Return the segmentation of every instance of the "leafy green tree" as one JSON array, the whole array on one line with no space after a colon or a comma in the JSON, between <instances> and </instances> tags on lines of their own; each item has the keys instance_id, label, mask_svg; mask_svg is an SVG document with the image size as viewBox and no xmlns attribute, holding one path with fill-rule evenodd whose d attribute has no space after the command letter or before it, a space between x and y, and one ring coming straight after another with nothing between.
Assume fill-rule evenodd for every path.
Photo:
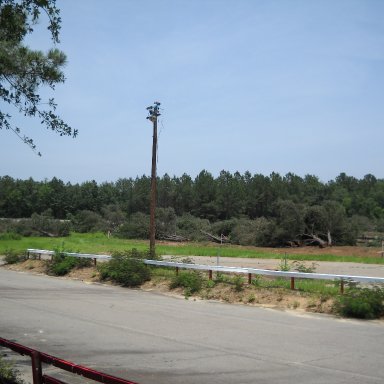
<instances>
[{"instance_id":1,"label":"leafy green tree","mask_svg":"<svg viewBox=\"0 0 384 384\"><path fill-rule=\"evenodd\" d=\"M184 236L189 239L194 241L205 240L206 236L200 231L210 231L210 222L206 219L201 219L191 215L190 213L187 213L177 218L176 222L176 226L177 234Z\"/></svg>"},{"instance_id":2,"label":"leafy green tree","mask_svg":"<svg viewBox=\"0 0 384 384\"><path fill-rule=\"evenodd\" d=\"M122 210L121 209L119 205L115 204L110 204L102 207L101 210L103 218L106 222L108 231L114 232L115 231L124 223L126 216Z\"/></svg>"},{"instance_id":3,"label":"leafy green tree","mask_svg":"<svg viewBox=\"0 0 384 384\"><path fill-rule=\"evenodd\" d=\"M304 212L305 232L308 234L326 234L328 229L328 224L327 216L328 218L327 212L323 206L316 205L307 207Z\"/></svg>"},{"instance_id":4,"label":"leafy green tree","mask_svg":"<svg viewBox=\"0 0 384 384\"><path fill-rule=\"evenodd\" d=\"M278 200L274 205L277 228L276 232L277 232L276 238L282 245L286 242L293 241L304 231L304 227L303 208L300 204L296 204L290 200Z\"/></svg>"},{"instance_id":5,"label":"leafy green tree","mask_svg":"<svg viewBox=\"0 0 384 384\"><path fill-rule=\"evenodd\" d=\"M61 136L76 136L77 132L64 122L56 113L56 104L53 98L48 99L48 103L44 103L39 93L41 86L47 86L54 90L56 84L64 82L65 78L62 69L66 62L66 57L64 53L56 48L50 49L47 53L37 50L32 50L23 43L28 34L32 33L35 24L39 21L41 14L46 14L48 18L48 28L54 43L58 43L61 19L59 10L56 6L56 0L2 0L0 4L0 97L7 106L0 109L0 129L7 129L12 131L25 143L35 150L36 146L31 138L24 135L19 127L13 124L10 110L15 110L26 117L37 117L45 127L57 133Z\"/></svg>"},{"instance_id":6,"label":"leafy green tree","mask_svg":"<svg viewBox=\"0 0 384 384\"><path fill-rule=\"evenodd\" d=\"M244 201L244 184L241 176L237 171L233 176L230 172L222 170L216 182L217 186L216 204L218 213L218 218L221 220L227 220L234 217L238 217L243 211Z\"/></svg>"},{"instance_id":7,"label":"leafy green tree","mask_svg":"<svg viewBox=\"0 0 384 384\"><path fill-rule=\"evenodd\" d=\"M248 172L246 172L244 177L245 187L245 212L249 218L254 219L260 217L266 217L270 215L271 211L271 204L273 200L270 187L270 179L262 174L257 174L253 176Z\"/></svg>"},{"instance_id":8,"label":"leafy green tree","mask_svg":"<svg viewBox=\"0 0 384 384\"><path fill-rule=\"evenodd\" d=\"M180 216L185 213L189 213L193 207L194 189L193 182L192 178L188 175L184 173L180 178L174 178L175 188L174 207L176 214Z\"/></svg>"},{"instance_id":9,"label":"leafy green tree","mask_svg":"<svg viewBox=\"0 0 384 384\"><path fill-rule=\"evenodd\" d=\"M216 183L211 173L203 169L196 178L194 186L194 206L193 211L195 215L201 218L205 218L213 221L217 219L217 210L215 202L217 189L216 188Z\"/></svg>"},{"instance_id":10,"label":"leafy green tree","mask_svg":"<svg viewBox=\"0 0 384 384\"><path fill-rule=\"evenodd\" d=\"M150 200L151 182L151 178L144 175L140 179L138 177L134 180L132 192L131 207L131 212L141 212L149 214Z\"/></svg>"},{"instance_id":11,"label":"leafy green tree","mask_svg":"<svg viewBox=\"0 0 384 384\"><path fill-rule=\"evenodd\" d=\"M136 212L129 217L128 220L123 223L119 228L116 234L117 236L122 238L139 239L149 239L149 215L141 212Z\"/></svg>"},{"instance_id":12,"label":"leafy green tree","mask_svg":"<svg viewBox=\"0 0 384 384\"><path fill-rule=\"evenodd\" d=\"M71 218L75 231L82 233L103 231L106 230L108 226L107 222L103 219L101 215L96 212L91 211L87 210L83 210L78 212L75 216Z\"/></svg>"},{"instance_id":13,"label":"leafy green tree","mask_svg":"<svg viewBox=\"0 0 384 384\"><path fill-rule=\"evenodd\" d=\"M170 235L176 233L176 215L174 209L170 207L166 208L160 207L156 209L156 236L161 238L161 235Z\"/></svg>"},{"instance_id":14,"label":"leafy green tree","mask_svg":"<svg viewBox=\"0 0 384 384\"><path fill-rule=\"evenodd\" d=\"M175 189L175 185L174 180L170 178L168 174L166 173L162 178L158 178L157 183L157 203L158 207L166 208L168 207L172 207L174 204Z\"/></svg>"}]
</instances>

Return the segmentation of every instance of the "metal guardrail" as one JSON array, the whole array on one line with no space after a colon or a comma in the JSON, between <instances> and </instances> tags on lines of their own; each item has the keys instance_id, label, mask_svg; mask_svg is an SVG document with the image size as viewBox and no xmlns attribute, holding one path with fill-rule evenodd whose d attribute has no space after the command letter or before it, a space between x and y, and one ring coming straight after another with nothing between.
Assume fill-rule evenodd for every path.
<instances>
[{"instance_id":1,"label":"metal guardrail","mask_svg":"<svg viewBox=\"0 0 384 384\"><path fill-rule=\"evenodd\" d=\"M344 286L345 282L359 282L371 284L384 283L384 278L376 277L357 276L349 275L330 274L308 273L289 271L279 271L260 269L236 267L220 266L213 266L194 264L189 264L174 262L151 260L144 260L146 264L152 265L172 267L176 268L176 274L180 269L205 270L209 272L209 279L212 280L212 271L221 272L247 274L248 276L248 283L251 284L252 280L252 275L261 275L290 278L290 286L291 290L295 290L295 278L308 279L330 280L335 281L340 280L340 292L344 294Z\"/></svg>"},{"instance_id":2,"label":"metal guardrail","mask_svg":"<svg viewBox=\"0 0 384 384\"><path fill-rule=\"evenodd\" d=\"M111 256L109 255L86 254L80 253L64 252L59 253L68 256L76 257L81 258L88 258L93 259L94 263L95 266L98 260L107 260L111 259ZM40 259L42 254L43 255L50 255L52 259L53 257L56 253L55 251L39 249L27 249L27 257L29 258L31 254L35 254L38 255L39 260Z\"/></svg>"},{"instance_id":3,"label":"metal guardrail","mask_svg":"<svg viewBox=\"0 0 384 384\"><path fill-rule=\"evenodd\" d=\"M87 367L73 363L27 347L0 337L0 346L10 349L22 355L31 356L32 370L33 384L67 384L62 381L42 373L42 363L54 366L58 368L84 377L85 378L102 383L109 384L136 384L138 383L128 380L127 380L103 373Z\"/></svg>"},{"instance_id":4,"label":"metal guardrail","mask_svg":"<svg viewBox=\"0 0 384 384\"><path fill-rule=\"evenodd\" d=\"M176 262L172 262L152 260L145 260L145 264L180 268L184 269L203 270L220 272L250 274L274 276L279 277L292 277L308 279L335 280L346 280L368 283L384 283L384 278L348 275L332 274L308 273L289 271L280 271L261 269L239 267L217 266L213 266L194 264L189 264Z\"/></svg>"},{"instance_id":5,"label":"metal guardrail","mask_svg":"<svg viewBox=\"0 0 384 384\"><path fill-rule=\"evenodd\" d=\"M290 271L280 271L261 269L221 266L215 266L165 261L151 260L144 260L144 263L149 265L171 267L175 268L177 274L180 268L181 269L204 270L209 272L209 279L212 279L212 271L220 272L244 274L248 274L248 283L250 284L252 280L252 275L260 275L291 278L291 289L295 289L295 278L306 279L312 279L340 281L340 291L344 293L344 282L359 282L369 284L384 284L384 278L349 275L331 274L309 273ZM99 255L75 253L68 253L64 252L63 254L70 256L76 257L93 258L96 265L96 259L102 259L107 260L112 257L108 255ZM53 255L55 251L32 249L28 249L26 254L44 254Z\"/></svg>"}]
</instances>

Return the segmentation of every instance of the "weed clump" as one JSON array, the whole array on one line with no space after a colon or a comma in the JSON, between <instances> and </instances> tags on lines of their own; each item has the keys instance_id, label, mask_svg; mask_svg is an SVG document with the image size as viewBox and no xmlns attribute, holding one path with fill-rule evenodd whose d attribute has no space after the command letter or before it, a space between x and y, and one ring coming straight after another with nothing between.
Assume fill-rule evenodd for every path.
<instances>
[{"instance_id":1,"label":"weed clump","mask_svg":"<svg viewBox=\"0 0 384 384\"><path fill-rule=\"evenodd\" d=\"M110 280L126 287L136 287L151 279L151 269L142 261L148 257L148 252L140 252L136 249L125 251L112 254L112 259L108 262L98 266L101 280Z\"/></svg>"},{"instance_id":2,"label":"weed clump","mask_svg":"<svg viewBox=\"0 0 384 384\"><path fill-rule=\"evenodd\" d=\"M54 255L52 261L48 265L48 273L57 276L63 276L67 274L72 270L78 268L82 268L86 267L91 266L92 263L90 259L80 258L75 257L71 256L67 256L63 254L59 255Z\"/></svg>"},{"instance_id":3,"label":"weed clump","mask_svg":"<svg viewBox=\"0 0 384 384\"><path fill-rule=\"evenodd\" d=\"M243 291L244 287L244 283L245 281L243 277L239 275L236 275L233 279L234 288L236 292L240 292Z\"/></svg>"},{"instance_id":4,"label":"weed clump","mask_svg":"<svg viewBox=\"0 0 384 384\"><path fill-rule=\"evenodd\" d=\"M7 264L13 264L18 263L25 260L25 255L19 253L11 249L9 249L5 251L5 257L4 259Z\"/></svg>"},{"instance_id":5,"label":"weed clump","mask_svg":"<svg viewBox=\"0 0 384 384\"><path fill-rule=\"evenodd\" d=\"M373 319L378 318L384 315L384 287L363 288L356 286L349 289L345 294L338 297L335 303L335 311L342 316L364 319Z\"/></svg>"},{"instance_id":6,"label":"weed clump","mask_svg":"<svg viewBox=\"0 0 384 384\"><path fill-rule=\"evenodd\" d=\"M0 383L5 384L24 384L24 382L21 378L20 376L21 376L20 372L16 369L12 363L5 361L1 355L0 356Z\"/></svg>"},{"instance_id":7,"label":"weed clump","mask_svg":"<svg viewBox=\"0 0 384 384\"><path fill-rule=\"evenodd\" d=\"M57 276L63 276L67 274L72 270L76 268L81 268L88 267L92 265L91 259L85 258L80 258L71 256L67 256L65 251L62 249L55 249L55 253L53 256L52 261L47 263L47 270L48 274L51 274ZM64 248L64 246L61 247Z\"/></svg>"},{"instance_id":8,"label":"weed clump","mask_svg":"<svg viewBox=\"0 0 384 384\"><path fill-rule=\"evenodd\" d=\"M181 272L173 278L170 284L170 289L174 289L180 287L185 289L184 293L186 297L198 292L202 289L203 283L203 278L200 272L192 271L194 272Z\"/></svg>"}]
</instances>

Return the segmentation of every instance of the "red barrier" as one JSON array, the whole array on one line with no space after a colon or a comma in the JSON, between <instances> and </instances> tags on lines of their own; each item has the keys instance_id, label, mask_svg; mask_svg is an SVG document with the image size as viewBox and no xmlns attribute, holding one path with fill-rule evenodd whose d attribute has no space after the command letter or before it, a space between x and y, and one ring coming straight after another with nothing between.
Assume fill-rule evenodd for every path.
<instances>
[{"instance_id":1,"label":"red barrier","mask_svg":"<svg viewBox=\"0 0 384 384\"><path fill-rule=\"evenodd\" d=\"M31 356L33 381L34 384L67 384L52 377L42 374L41 362L54 366L58 368L84 377L88 379L107 384L137 384L137 383L100 372L53 356L38 351L14 342L4 339L0 337L0 346L2 346L12 350L22 355Z\"/></svg>"}]
</instances>

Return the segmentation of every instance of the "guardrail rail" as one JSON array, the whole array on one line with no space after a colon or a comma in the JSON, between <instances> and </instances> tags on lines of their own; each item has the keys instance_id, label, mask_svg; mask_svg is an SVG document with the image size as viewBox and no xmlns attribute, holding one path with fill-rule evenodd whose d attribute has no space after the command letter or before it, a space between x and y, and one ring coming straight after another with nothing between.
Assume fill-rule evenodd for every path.
<instances>
[{"instance_id":1,"label":"guardrail rail","mask_svg":"<svg viewBox=\"0 0 384 384\"><path fill-rule=\"evenodd\" d=\"M183 263L167 261L151 260L142 260L145 264L149 265L169 267L175 268L177 274L181 268L182 269L203 270L208 272L210 281L213 277L213 272L245 274L248 275L248 283L251 284L253 274L254 275L260 275L290 278L290 286L293 291L295 288L295 278L307 279L331 280L340 282L340 292L344 293L344 284L347 282L359 282L369 284L384 284L384 278L378 277L374 277L334 274L307 273L292 271L281 271L239 267L219 266ZM100 255L62 252L62 254L75 257L93 258L96 265L97 259L109 260L112 257L108 255ZM27 252L28 257L32 254L37 254L40 258L42 254L54 255L54 251L34 249L28 249Z\"/></svg>"}]
</instances>

